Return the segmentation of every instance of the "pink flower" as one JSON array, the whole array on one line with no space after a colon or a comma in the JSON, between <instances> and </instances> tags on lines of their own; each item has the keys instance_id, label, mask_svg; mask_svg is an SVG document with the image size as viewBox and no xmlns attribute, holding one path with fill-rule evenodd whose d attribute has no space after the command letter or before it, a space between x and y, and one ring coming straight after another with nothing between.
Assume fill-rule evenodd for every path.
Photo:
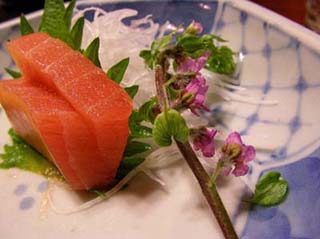
<instances>
[{"instance_id":1,"label":"pink flower","mask_svg":"<svg viewBox=\"0 0 320 239\"><path fill-rule=\"evenodd\" d=\"M224 172L227 176L231 173L238 177L238 176L242 176L248 173L249 169L248 162L252 161L256 154L254 147L243 144L240 134L237 132L233 132L228 136L222 149L222 156L220 160L222 160L224 165Z\"/></svg>"},{"instance_id":2,"label":"pink flower","mask_svg":"<svg viewBox=\"0 0 320 239\"><path fill-rule=\"evenodd\" d=\"M210 54L209 50L208 52L207 50L203 55L196 59L192 59L191 57L186 57L181 61L178 62L178 72L186 73L187 72L192 72L199 73L201 69L205 67L207 61Z\"/></svg>"},{"instance_id":3,"label":"pink flower","mask_svg":"<svg viewBox=\"0 0 320 239\"><path fill-rule=\"evenodd\" d=\"M217 132L217 130L215 129L210 129L212 130L205 128L201 128L195 135L193 139L193 146L194 150L201 150L204 157L213 157L215 153L214 138Z\"/></svg>"},{"instance_id":4,"label":"pink flower","mask_svg":"<svg viewBox=\"0 0 320 239\"><path fill-rule=\"evenodd\" d=\"M196 59L193 59L189 57L185 57L182 61L177 62L178 64L178 72L185 73L190 72L194 72L195 74L194 78L188 83L183 91L182 97L189 96L187 103L188 106L194 114L199 115L196 109L203 109L208 111L208 108L204 104L204 103L208 89L208 84L207 86L206 81L199 71L206 65L206 63L208 58L210 54L209 52L205 52L203 55Z\"/></svg>"},{"instance_id":5,"label":"pink flower","mask_svg":"<svg viewBox=\"0 0 320 239\"><path fill-rule=\"evenodd\" d=\"M197 22L195 22L194 19L188 27L187 26L186 33L194 34L195 35L199 34L203 31L203 27L202 27L201 23Z\"/></svg>"},{"instance_id":6,"label":"pink flower","mask_svg":"<svg viewBox=\"0 0 320 239\"><path fill-rule=\"evenodd\" d=\"M187 94L191 95L191 97L188 103L188 106L194 114L199 115L197 111L195 110L200 109L209 110L204 104L204 103L208 89L208 84L207 86L205 79L200 75L196 75L195 79L191 80L185 88L183 94Z\"/></svg>"}]
</instances>

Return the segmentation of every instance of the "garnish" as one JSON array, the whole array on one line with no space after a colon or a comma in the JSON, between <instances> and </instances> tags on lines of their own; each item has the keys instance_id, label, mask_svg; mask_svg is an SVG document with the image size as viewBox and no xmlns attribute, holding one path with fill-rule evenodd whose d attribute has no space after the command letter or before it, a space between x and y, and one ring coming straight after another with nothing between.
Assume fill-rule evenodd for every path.
<instances>
[{"instance_id":1,"label":"garnish","mask_svg":"<svg viewBox=\"0 0 320 239\"><path fill-rule=\"evenodd\" d=\"M273 206L279 204L284 201L287 195L288 191L288 182L282 178L280 173L278 172L271 171L266 173L261 177L256 185L254 197L250 200L250 202L263 206Z\"/></svg>"},{"instance_id":2,"label":"garnish","mask_svg":"<svg viewBox=\"0 0 320 239\"><path fill-rule=\"evenodd\" d=\"M72 0L66 10L65 6L63 1L59 0L45 0L44 10L39 27L39 32L43 32L47 33L53 37L57 38L65 42L71 47L76 50L75 45L76 45L73 38L71 34L70 26L73 9L75 4L75 0Z\"/></svg>"},{"instance_id":3,"label":"garnish","mask_svg":"<svg viewBox=\"0 0 320 239\"><path fill-rule=\"evenodd\" d=\"M233 226L216 189L216 179L222 171L227 175L232 174L237 177L246 175L249 170L248 163L255 158L255 150L253 146L248 146L243 143L240 134L236 132L231 133L227 138L223 146L219 150L216 159L217 163L213 174L209 176L198 159L194 151L201 150L203 157L214 157L216 150L214 140L217 130L204 127L189 129L181 113L186 110L193 112L196 116L200 116L201 111L208 111L205 100L208 89L207 81L202 74L202 68L221 74L232 74L235 69L234 54L231 49L226 46L219 46L218 44L225 41L221 37L210 34L200 35L202 28L201 23L193 22L180 34L175 31L153 42L150 49L141 51L140 56L144 59L147 66L154 70L157 95L145 104L142 111L143 120L153 123L153 140L160 146L168 146L175 142L198 181L204 195L223 232L225 238L238 238ZM286 182L280 179L278 174L261 178L257 186L256 194L252 201L267 206L273 205L282 199L286 191ZM188 140L189 131L193 145L193 149Z\"/></svg>"},{"instance_id":4,"label":"garnish","mask_svg":"<svg viewBox=\"0 0 320 239\"><path fill-rule=\"evenodd\" d=\"M5 68L5 70L8 74L14 78L20 78L21 77L21 73L8 68Z\"/></svg>"},{"instance_id":5,"label":"garnish","mask_svg":"<svg viewBox=\"0 0 320 239\"><path fill-rule=\"evenodd\" d=\"M22 14L20 18L20 31L22 36L25 35L33 33L34 31L32 27L28 21L23 14Z\"/></svg>"},{"instance_id":6,"label":"garnish","mask_svg":"<svg viewBox=\"0 0 320 239\"><path fill-rule=\"evenodd\" d=\"M60 180L64 179L56 167L52 163L42 156L15 133L13 129L10 129L8 133L13 143L4 145L4 153L0 154L0 158L4 160L0 162L0 168L5 169L13 168L17 168L33 172L42 175L46 177L55 178Z\"/></svg>"},{"instance_id":7,"label":"garnish","mask_svg":"<svg viewBox=\"0 0 320 239\"><path fill-rule=\"evenodd\" d=\"M90 60L97 66L101 68L101 64L99 59L99 55L98 50L99 52L100 41L98 37L94 39L85 50L83 53L84 55L85 56Z\"/></svg>"},{"instance_id":8,"label":"garnish","mask_svg":"<svg viewBox=\"0 0 320 239\"><path fill-rule=\"evenodd\" d=\"M126 58L120 61L109 69L107 72L107 76L114 81L119 84L120 84L123 78L125 72L129 64L129 58Z\"/></svg>"}]
</instances>

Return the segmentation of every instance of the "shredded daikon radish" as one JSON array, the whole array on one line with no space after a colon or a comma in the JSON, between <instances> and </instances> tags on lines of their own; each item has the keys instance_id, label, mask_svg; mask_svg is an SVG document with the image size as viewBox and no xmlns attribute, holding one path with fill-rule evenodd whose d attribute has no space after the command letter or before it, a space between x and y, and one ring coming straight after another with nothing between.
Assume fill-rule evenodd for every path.
<instances>
[{"instance_id":1,"label":"shredded daikon radish","mask_svg":"<svg viewBox=\"0 0 320 239\"><path fill-rule=\"evenodd\" d=\"M168 22L161 26L153 21L150 14L141 19L131 21L129 27L122 22L126 18L135 16L138 14L136 10L128 9L123 9L111 12L107 12L99 8L87 8L77 12L74 18L74 21L86 12L94 11L94 18L92 22L86 20L84 28L83 37L82 48L85 48L95 37L99 36L101 46L99 51L99 55L102 67L105 70L109 69L115 63L125 58L129 57L130 61L128 69L122 82L123 87L135 84L139 84L140 88L139 92L135 99L135 104L137 105L155 94L155 88L153 82L153 72L147 69L142 58L139 57L140 51L149 47L150 43L159 35L163 35L165 31L174 27Z\"/></svg>"},{"instance_id":2,"label":"shredded daikon radish","mask_svg":"<svg viewBox=\"0 0 320 239\"><path fill-rule=\"evenodd\" d=\"M153 173L152 170L160 168L167 167L181 158L181 154L179 152L175 147L172 146L167 148L161 148L153 152L147 156L146 160L131 171L111 189L105 193L103 197L99 196L80 205L72 208L67 208L65 209L57 207L53 199L52 195L53 189L48 193L47 198L52 209L55 213L60 214L68 215L80 212L88 209L110 198L119 191L134 177L139 173L143 172L151 179L159 184L163 187L165 187L165 182Z\"/></svg>"}]
</instances>

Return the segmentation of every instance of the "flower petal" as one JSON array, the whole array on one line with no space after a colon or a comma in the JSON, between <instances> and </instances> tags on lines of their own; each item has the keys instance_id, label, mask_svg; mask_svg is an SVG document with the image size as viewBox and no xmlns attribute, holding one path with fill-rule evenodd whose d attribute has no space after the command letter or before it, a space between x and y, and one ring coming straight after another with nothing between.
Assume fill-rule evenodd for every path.
<instances>
[{"instance_id":1,"label":"flower petal","mask_svg":"<svg viewBox=\"0 0 320 239\"><path fill-rule=\"evenodd\" d=\"M233 143L242 145L243 144L241 138L240 134L237 132L233 132L229 134L225 142L226 144Z\"/></svg>"},{"instance_id":2,"label":"flower petal","mask_svg":"<svg viewBox=\"0 0 320 239\"><path fill-rule=\"evenodd\" d=\"M234 171L233 169L232 174L236 176L236 177L243 176L247 174L249 170L249 166L243 163L236 163L235 166Z\"/></svg>"},{"instance_id":3,"label":"flower petal","mask_svg":"<svg viewBox=\"0 0 320 239\"><path fill-rule=\"evenodd\" d=\"M251 146L245 146L243 150L242 148L242 157L246 163L247 162L252 161L255 157L256 156L256 152L254 147L250 145Z\"/></svg>"}]
</instances>

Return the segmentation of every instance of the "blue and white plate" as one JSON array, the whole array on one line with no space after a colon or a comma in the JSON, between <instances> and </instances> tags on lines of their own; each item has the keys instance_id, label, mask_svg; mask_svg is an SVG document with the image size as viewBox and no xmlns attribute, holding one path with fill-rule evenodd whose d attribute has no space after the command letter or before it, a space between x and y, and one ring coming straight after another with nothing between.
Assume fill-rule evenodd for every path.
<instances>
[{"instance_id":1,"label":"blue and white plate","mask_svg":"<svg viewBox=\"0 0 320 239\"><path fill-rule=\"evenodd\" d=\"M204 115L212 125L217 123L222 132L237 130L246 136L247 142L257 146L258 154L251 166L250 174L243 180L230 178L218 187L238 233L242 239L254 239L258 238L271 239L311 239L320 238L320 112L318 108L320 104L320 36L280 16L246 1L233 0L229 1L80 1L77 8L82 9L93 5L110 11L123 8L138 9L138 19L152 13L155 22L162 24L168 20L176 25L190 23L193 19L202 23L206 33L215 33L229 40L229 45L241 55L241 64L235 77L248 94L262 100L278 102L274 105L250 104L237 101L233 101L212 105L210 113ZM155 173L167 183L164 189L141 173L131 181L127 188L108 200L88 210L76 214L62 215L55 213L49 205L47 196L52 190L44 178L30 173L17 170L0 171L0 238L7 239L26 238L30 239L47 238L108 238L117 239L134 238L139 239L156 238L223 238L218 226L201 194L199 187L186 164L181 160L165 168L157 169ZM259 177L268 170L277 170L289 181L290 191L286 201L279 206L268 208L249 205L241 201L242 196L254 185ZM14 64L6 51L4 43L9 39L19 35L17 19L0 25L0 66L13 68ZM57 207L67 208L80 204L88 199L58 186L52 194ZM10 126L2 109L0 108L0 147L8 141L7 131ZM37 25L41 11L28 16ZM8 77L2 71L0 79Z\"/></svg>"}]
</instances>

